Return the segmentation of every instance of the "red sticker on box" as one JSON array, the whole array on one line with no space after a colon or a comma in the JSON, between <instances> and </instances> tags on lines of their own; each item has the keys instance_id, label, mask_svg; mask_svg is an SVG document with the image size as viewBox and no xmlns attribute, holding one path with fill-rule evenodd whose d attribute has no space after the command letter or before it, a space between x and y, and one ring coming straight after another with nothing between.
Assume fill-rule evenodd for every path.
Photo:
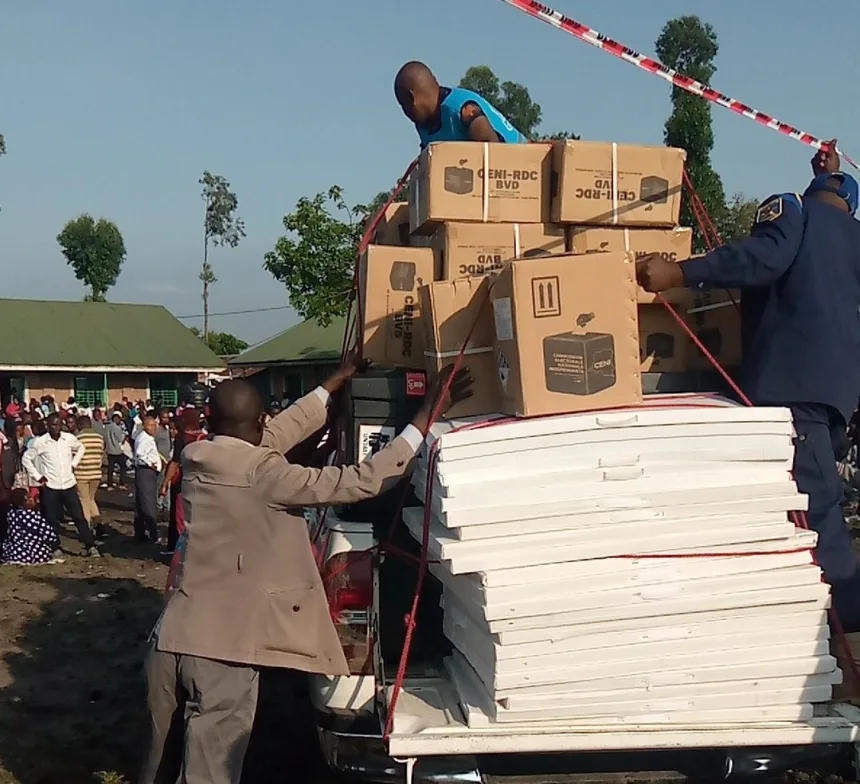
<instances>
[{"instance_id":1,"label":"red sticker on box","mask_svg":"<svg viewBox=\"0 0 860 784\"><path fill-rule=\"evenodd\" d=\"M426 393L426 374L417 372L406 372L406 393L408 397L423 397Z\"/></svg>"}]
</instances>

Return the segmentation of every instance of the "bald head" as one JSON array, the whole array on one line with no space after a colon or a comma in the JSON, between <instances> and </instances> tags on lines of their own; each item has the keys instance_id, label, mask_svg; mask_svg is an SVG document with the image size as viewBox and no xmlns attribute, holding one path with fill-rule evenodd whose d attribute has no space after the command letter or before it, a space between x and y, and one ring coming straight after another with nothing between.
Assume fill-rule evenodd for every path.
<instances>
[{"instance_id":1,"label":"bald head","mask_svg":"<svg viewBox=\"0 0 860 784\"><path fill-rule=\"evenodd\" d=\"M258 445L262 437L264 413L263 401L257 390L249 383L243 379L232 379L223 382L215 388L210 397L210 410L209 419L213 433L217 435L229 435Z\"/></svg>"},{"instance_id":2,"label":"bald head","mask_svg":"<svg viewBox=\"0 0 860 784\"><path fill-rule=\"evenodd\" d=\"M394 88L396 98L407 117L418 125L427 125L438 112L440 87L436 78L430 69L423 63L416 61L411 61L402 66L395 77Z\"/></svg>"}]
</instances>

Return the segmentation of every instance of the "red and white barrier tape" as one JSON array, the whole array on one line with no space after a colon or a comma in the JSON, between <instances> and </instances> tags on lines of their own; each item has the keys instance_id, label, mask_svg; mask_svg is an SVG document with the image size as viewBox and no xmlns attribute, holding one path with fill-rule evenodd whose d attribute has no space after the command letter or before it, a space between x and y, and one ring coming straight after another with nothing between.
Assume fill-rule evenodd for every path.
<instances>
[{"instance_id":1,"label":"red and white barrier tape","mask_svg":"<svg viewBox=\"0 0 860 784\"><path fill-rule=\"evenodd\" d=\"M760 111L752 108L672 69L659 62L623 45L535 0L500 0L505 3L570 34L587 43L610 53L619 58L661 78L680 88L799 141L815 149L825 149L828 143ZM837 149L842 158L856 169L860 168L854 160Z\"/></svg>"}]
</instances>

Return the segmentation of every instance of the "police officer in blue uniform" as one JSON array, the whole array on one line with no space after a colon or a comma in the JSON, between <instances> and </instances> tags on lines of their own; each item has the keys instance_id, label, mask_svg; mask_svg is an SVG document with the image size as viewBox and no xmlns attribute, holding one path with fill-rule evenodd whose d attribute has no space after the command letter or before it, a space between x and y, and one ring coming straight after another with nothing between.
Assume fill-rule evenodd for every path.
<instances>
[{"instance_id":1,"label":"police officer in blue uniform","mask_svg":"<svg viewBox=\"0 0 860 784\"><path fill-rule=\"evenodd\" d=\"M840 171L834 142L823 155L812 159L817 174L803 195L787 193L771 196L758 208L751 237L679 264L650 255L636 264L639 283L651 293L686 286L698 291L716 287L741 289L743 359L741 387L755 405L790 406L795 424L795 479L801 492L809 496L808 523L818 534L817 559L832 587L833 601L847 631L860 631L860 574L851 536L842 511L843 489L835 458L860 395L860 223L853 217L858 207L858 184L853 177Z\"/></svg>"},{"instance_id":2,"label":"police officer in blue uniform","mask_svg":"<svg viewBox=\"0 0 860 784\"><path fill-rule=\"evenodd\" d=\"M404 65L396 75L394 87L397 100L407 117L414 123L419 136L422 150L434 141L466 141L524 143L528 141L503 114L477 93L463 88L449 88L440 86L435 76L425 64L413 61Z\"/></svg>"}]
</instances>

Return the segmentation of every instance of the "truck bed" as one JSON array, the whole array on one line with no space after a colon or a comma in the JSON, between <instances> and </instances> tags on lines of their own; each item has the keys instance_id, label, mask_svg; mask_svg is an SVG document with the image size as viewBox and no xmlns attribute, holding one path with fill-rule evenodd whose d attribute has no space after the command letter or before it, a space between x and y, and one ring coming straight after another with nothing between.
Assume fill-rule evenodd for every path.
<instances>
[{"instance_id":1,"label":"truck bed","mask_svg":"<svg viewBox=\"0 0 860 784\"><path fill-rule=\"evenodd\" d=\"M588 752L722 748L761 746L796 746L812 744L854 744L860 742L860 710L844 703L816 707L816 714L808 720L785 722L747 721L721 724L671 723L658 722L617 724L583 721L572 724L541 722L498 724L480 728L468 728L453 683L446 677L408 678L398 699L389 747L389 754L396 758L414 758L426 756L506 754L517 753ZM392 688L389 684L387 694L390 703Z\"/></svg>"}]
</instances>

